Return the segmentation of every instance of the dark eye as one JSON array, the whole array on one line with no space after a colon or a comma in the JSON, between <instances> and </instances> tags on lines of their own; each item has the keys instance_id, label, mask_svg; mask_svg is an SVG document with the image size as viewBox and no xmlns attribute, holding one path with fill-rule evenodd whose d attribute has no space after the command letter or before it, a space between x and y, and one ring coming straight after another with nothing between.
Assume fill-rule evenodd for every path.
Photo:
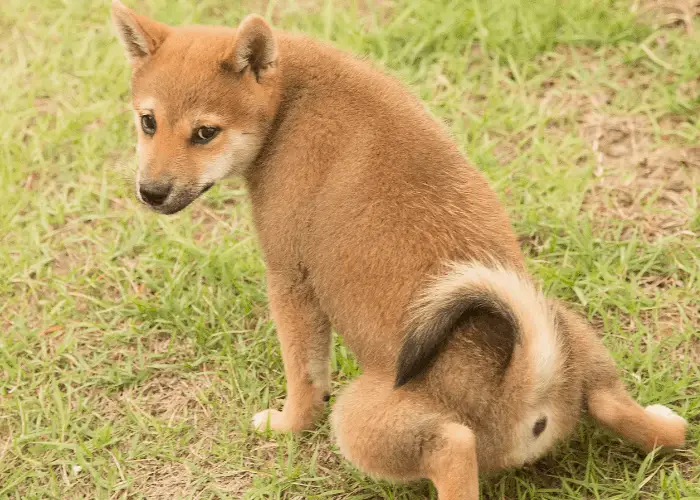
<instances>
[{"instance_id":1,"label":"dark eye","mask_svg":"<svg viewBox=\"0 0 700 500\"><path fill-rule=\"evenodd\" d=\"M196 144L205 144L211 141L218 133L219 129L215 127L200 127L194 131L192 138L192 142Z\"/></svg>"},{"instance_id":2,"label":"dark eye","mask_svg":"<svg viewBox=\"0 0 700 500\"><path fill-rule=\"evenodd\" d=\"M154 135L156 131L156 121L153 115L148 114L141 116L141 123L142 129L144 133L150 136Z\"/></svg>"}]
</instances>

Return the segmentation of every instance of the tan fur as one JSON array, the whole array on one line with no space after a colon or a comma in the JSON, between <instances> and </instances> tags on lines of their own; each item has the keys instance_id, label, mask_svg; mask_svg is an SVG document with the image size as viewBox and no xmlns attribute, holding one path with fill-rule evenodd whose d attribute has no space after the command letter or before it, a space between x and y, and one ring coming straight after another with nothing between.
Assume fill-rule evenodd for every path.
<instances>
[{"instance_id":1,"label":"tan fur","mask_svg":"<svg viewBox=\"0 0 700 500\"><path fill-rule=\"evenodd\" d=\"M233 173L245 178L267 267L270 306L279 334L289 394L282 411L266 410L255 416L255 427L289 432L311 428L329 391L330 328L333 324L356 355L365 372L339 395L332 417L334 431L342 453L367 473L404 480L426 477L434 481L442 499L477 499L477 474L534 460L571 431L586 403L595 418L645 448L683 445L684 420L657 409L642 410L622 389L613 364L597 336L579 316L541 296L527 276L522 255L504 209L482 175L466 162L447 133L398 82L327 44L272 30L257 16L246 18L237 29L208 27L167 27L135 14L115 0L112 14L134 68L132 83L135 110L148 105L159 125L153 137L139 131L139 184L168 185L172 192L157 210L169 214L188 206L208 184ZM460 294L475 292L477 300L461 321L455 321L426 367L395 388L399 352L413 339L424 343L420 328L436 319L447 295L459 303ZM216 126L221 133L206 145L187 142L197 126ZM508 314L479 307L481 297L495 299ZM515 338L513 349L499 349L499 341ZM415 338L403 338L409 325L417 327ZM537 438L533 433L545 416L548 422Z\"/></svg>"},{"instance_id":2,"label":"tan fur","mask_svg":"<svg viewBox=\"0 0 700 500\"><path fill-rule=\"evenodd\" d=\"M557 354L558 339L554 319L547 302L540 292L535 289L527 279L523 279L513 272L505 269L497 264L486 265L476 262L466 264L452 264L448 272L426 285L409 311L409 322L422 323L436 314L439 309L449 306L455 295L493 294L501 298L520 321L523 331L525 356L531 359L532 378L536 385L533 397L541 397L545 393L549 381L561 368Z\"/></svg>"}]
</instances>

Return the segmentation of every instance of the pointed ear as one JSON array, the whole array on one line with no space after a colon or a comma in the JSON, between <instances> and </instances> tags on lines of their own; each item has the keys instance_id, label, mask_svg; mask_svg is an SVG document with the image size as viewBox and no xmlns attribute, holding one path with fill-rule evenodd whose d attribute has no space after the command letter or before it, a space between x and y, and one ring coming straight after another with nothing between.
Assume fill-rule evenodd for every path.
<instances>
[{"instance_id":1,"label":"pointed ear","mask_svg":"<svg viewBox=\"0 0 700 500\"><path fill-rule=\"evenodd\" d=\"M158 49L170 32L170 27L137 14L125 6L118 0L112 0L112 19L130 60L135 65L140 65Z\"/></svg>"},{"instance_id":2,"label":"pointed ear","mask_svg":"<svg viewBox=\"0 0 700 500\"><path fill-rule=\"evenodd\" d=\"M263 72L273 67L277 60L277 44L271 28L263 18L257 15L249 15L238 26L232 51L226 58L224 66L236 72L241 72L247 68L251 69L259 82Z\"/></svg>"}]
</instances>

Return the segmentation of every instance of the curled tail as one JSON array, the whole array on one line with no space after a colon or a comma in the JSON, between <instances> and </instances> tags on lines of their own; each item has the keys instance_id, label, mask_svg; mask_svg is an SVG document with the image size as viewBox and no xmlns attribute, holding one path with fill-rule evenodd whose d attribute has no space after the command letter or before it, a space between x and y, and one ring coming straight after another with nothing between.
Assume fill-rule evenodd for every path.
<instances>
[{"instance_id":1,"label":"curled tail","mask_svg":"<svg viewBox=\"0 0 700 500\"><path fill-rule=\"evenodd\" d=\"M554 372L557 354L556 343L556 328L545 299L527 279L515 272L495 266L488 267L480 263L454 264L449 272L431 283L412 307L406 326L404 340L397 361L395 387L400 387L423 372L435 358L454 332L458 330L477 315L494 316L509 326L505 329L490 330L476 333L483 336L482 341L493 350L499 351L503 369L507 369L516 348L522 345L533 359L536 379L545 384Z\"/></svg>"}]
</instances>

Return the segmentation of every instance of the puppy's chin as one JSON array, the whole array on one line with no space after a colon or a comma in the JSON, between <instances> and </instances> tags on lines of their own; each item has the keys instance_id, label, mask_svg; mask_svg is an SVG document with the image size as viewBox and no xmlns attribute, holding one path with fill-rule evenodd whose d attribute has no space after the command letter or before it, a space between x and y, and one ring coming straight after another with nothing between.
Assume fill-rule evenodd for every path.
<instances>
[{"instance_id":1,"label":"puppy's chin","mask_svg":"<svg viewBox=\"0 0 700 500\"><path fill-rule=\"evenodd\" d=\"M154 211L163 215L173 215L183 210L199 197L214 186L214 182L207 184L196 190L194 189L184 189L170 195L164 204L157 206L148 206Z\"/></svg>"},{"instance_id":2,"label":"puppy's chin","mask_svg":"<svg viewBox=\"0 0 700 500\"><path fill-rule=\"evenodd\" d=\"M156 207L149 207L154 211L160 214L165 215L173 215L181 211L188 206L192 200L185 202L177 202L169 203L165 205Z\"/></svg>"}]
</instances>

